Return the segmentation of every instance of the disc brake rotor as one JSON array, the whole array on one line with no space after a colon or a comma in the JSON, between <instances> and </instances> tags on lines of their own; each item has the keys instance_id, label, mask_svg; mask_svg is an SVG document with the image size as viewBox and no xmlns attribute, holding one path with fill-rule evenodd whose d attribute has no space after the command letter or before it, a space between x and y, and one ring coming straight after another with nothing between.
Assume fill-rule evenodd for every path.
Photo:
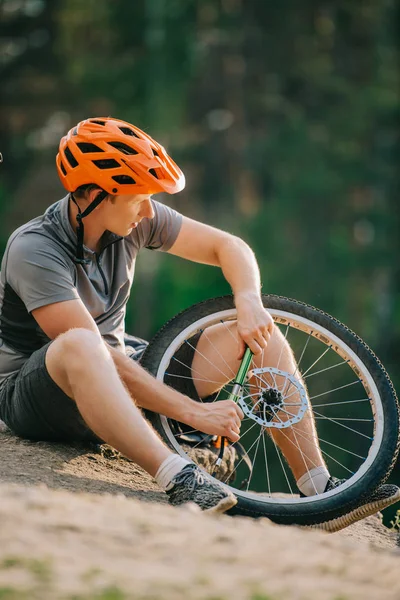
<instances>
[{"instance_id":1,"label":"disc brake rotor","mask_svg":"<svg viewBox=\"0 0 400 600\"><path fill-rule=\"evenodd\" d=\"M239 395L238 403L245 415L260 425L266 428L275 428L282 429L287 428L301 421L309 406L305 389L301 382L291 374L273 367L260 368L252 369L251 374L256 377L258 381L259 391L255 394L249 395L243 387ZM283 383L279 390L278 386L270 386L264 379L265 375L271 375L272 381L276 382L277 375L282 379Z\"/></svg>"}]
</instances>

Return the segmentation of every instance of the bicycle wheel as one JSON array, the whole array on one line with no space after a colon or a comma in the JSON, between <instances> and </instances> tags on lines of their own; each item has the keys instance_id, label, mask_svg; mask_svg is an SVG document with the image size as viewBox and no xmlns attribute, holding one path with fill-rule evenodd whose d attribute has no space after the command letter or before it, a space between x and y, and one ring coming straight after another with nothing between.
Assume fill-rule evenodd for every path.
<instances>
[{"instance_id":1,"label":"bicycle wheel","mask_svg":"<svg viewBox=\"0 0 400 600\"><path fill-rule=\"evenodd\" d=\"M385 481L393 467L399 450L399 409L393 385L379 360L361 339L336 319L313 307L297 301L273 295L263 295L263 302L292 349L297 363L296 374L282 371L277 363L273 368L266 365L258 373L260 383L255 400L253 391L245 388L239 401L246 417L242 420L241 442L252 464L249 476L242 456L237 457L234 482L227 477L226 482L238 498L238 503L229 513L257 517L268 517L277 523L311 525L339 517L356 506L360 499ZM184 345L195 348L191 340L217 323L224 324L229 329L237 317L232 296L225 296L196 304L173 318L156 335L150 343L142 359L142 365L157 378L182 391L182 382L187 383L192 377L191 366L178 358ZM345 480L343 484L328 492L300 498L293 475L271 433L271 428L280 427L283 432L303 419L306 401L311 404L320 448L330 474ZM187 448L182 443L182 435L177 434L176 423L161 415L147 411L147 416L154 427L173 450L185 457ZM213 399L226 398L232 384L228 382ZM258 403L261 398L271 398L271 388L276 402L263 403L263 411ZM171 376L175 364L183 364L186 371ZM289 402L296 391L298 402ZM207 378L207 373L201 373L202 378Z\"/></svg>"}]
</instances>

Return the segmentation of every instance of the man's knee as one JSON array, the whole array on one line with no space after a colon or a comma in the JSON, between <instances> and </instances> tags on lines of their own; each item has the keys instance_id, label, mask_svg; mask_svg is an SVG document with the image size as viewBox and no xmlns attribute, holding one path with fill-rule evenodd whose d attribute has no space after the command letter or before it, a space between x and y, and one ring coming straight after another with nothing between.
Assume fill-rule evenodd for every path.
<instances>
[{"instance_id":1,"label":"man's knee","mask_svg":"<svg viewBox=\"0 0 400 600\"><path fill-rule=\"evenodd\" d=\"M62 334L55 339L49 347L46 354L46 366L49 373L53 380L65 391L70 395L68 388L68 382L72 376L79 377L80 372L88 367L93 362L101 368L101 361L110 359L110 355L101 337L94 332L83 328L74 328Z\"/></svg>"},{"instance_id":2,"label":"man's knee","mask_svg":"<svg viewBox=\"0 0 400 600\"><path fill-rule=\"evenodd\" d=\"M108 356L108 352L104 343L100 335L84 328L74 328L62 334L55 339L51 347L54 346L58 351L62 352L62 355L69 359L76 357L80 359L85 358L89 359L94 356L99 357L99 355Z\"/></svg>"}]
</instances>

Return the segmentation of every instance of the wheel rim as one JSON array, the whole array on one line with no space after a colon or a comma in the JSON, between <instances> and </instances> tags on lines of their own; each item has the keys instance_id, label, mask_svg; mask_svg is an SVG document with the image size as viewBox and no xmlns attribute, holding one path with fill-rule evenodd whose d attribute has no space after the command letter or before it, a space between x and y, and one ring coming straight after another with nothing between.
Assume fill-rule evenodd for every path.
<instances>
[{"instance_id":1,"label":"wheel rim","mask_svg":"<svg viewBox=\"0 0 400 600\"><path fill-rule=\"evenodd\" d=\"M229 486L237 496L249 498L266 503L310 503L333 496L353 485L366 474L377 455L383 439L384 423L384 416L382 404L378 390L372 377L365 365L349 346L326 328L306 318L285 310L270 308L268 310L288 341L292 334L303 335L308 342L299 344L299 354L296 359L307 382L310 399L316 421L321 451L329 467L333 465L347 475L347 479L340 487L320 495L300 498L288 465L284 465L284 459L277 447L264 432L246 448L254 459L254 469L260 469L260 455L264 454L265 490L239 489L233 485ZM216 312L195 321L185 328L167 347L160 361L156 375L158 379L163 380L173 356L183 343L197 332L215 324L235 320L237 310L229 309ZM354 375L354 381L325 390L314 396L309 382L313 379L313 389L317 377L337 372L343 368ZM357 437L356 443L349 443L345 449L341 440L334 436L329 439L320 434L321 426L320 421L327 421L338 432L348 434L348 441ZM369 417L335 416L320 411L334 407L352 411L357 404L362 405L365 416L367 404ZM183 456L187 456L177 439L169 421L166 417L160 416L164 431L174 449ZM287 485L286 489L273 489L268 481L272 475L270 471L273 464L283 471ZM361 387L364 391L364 395L344 400L338 396L334 399L335 394ZM317 356L306 369L301 368L310 349L310 340L321 348L317 352L313 349L313 356ZM336 364L325 365L328 354L342 360ZM341 453L347 457L346 466L337 456ZM241 432L241 443L249 432L248 428ZM268 457L272 449L277 457L271 461ZM370 445L366 448L366 439ZM318 364L318 371L313 370ZM330 469L331 474L337 474ZM262 428L259 424L260 433Z\"/></svg>"}]
</instances>

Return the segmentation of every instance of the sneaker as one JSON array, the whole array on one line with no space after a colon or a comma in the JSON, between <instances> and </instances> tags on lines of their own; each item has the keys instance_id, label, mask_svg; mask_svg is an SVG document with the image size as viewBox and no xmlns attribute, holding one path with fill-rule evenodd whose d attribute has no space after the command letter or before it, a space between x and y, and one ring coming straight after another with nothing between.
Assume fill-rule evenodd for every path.
<instances>
[{"instance_id":1,"label":"sneaker","mask_svg":"<svg viewBox=\"0 0 400 600\"><path fill-rule=\"evenodd\" d=\"M399 501L400 501L400 489L396 485L388 484L383 484L374 491L361 499L358 506L346 514L340 517L318 524L309 527L323 530L329 532L336 532L358 521L374 514ZM338 479L334 477L330 477L324 492L330 491L343 483L346 479Z\"/></svg>"},{"instance_id":2,"label":"sneaker","mask_svg":"<svg viewBox=\"0 0 400 600\"><path fill-rule=\"evenodd\" d=\"M224 486L210 477L199 469L195 464L189 463L171 481L173 487L166 492L168 496L170 505L177 506L187 503L194 502L204 511L216 513L222 513L233 507L237 502L236 497Z\"/></svg>"}]
</instances>

